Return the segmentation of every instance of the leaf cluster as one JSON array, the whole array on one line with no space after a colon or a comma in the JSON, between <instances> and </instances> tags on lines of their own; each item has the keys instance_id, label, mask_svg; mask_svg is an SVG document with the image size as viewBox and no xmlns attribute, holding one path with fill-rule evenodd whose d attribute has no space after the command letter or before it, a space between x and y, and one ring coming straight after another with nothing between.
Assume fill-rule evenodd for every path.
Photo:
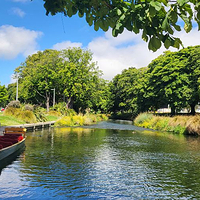
<instances>
[{"instance_id":1,"label":"leaf cluster","mask_svg":"<svg viewBox=\"0 0 200 200\"><path fill-rule=\"evenodd\" d=\"M44 0L44 5L47 16L50 12L53 15L60 12L69 17L78 14L79 17L84 17L90 26L94 26L94 30L98 31L100 29L106 31L110 28L112 29L112 33L115 37L122 33L126 29L136 34L138 34L141 30L142 34L142 39L148 43L148 48L153 51L155 51L160 48L162 44L168 49L171 46L177 48L179 48L182 43L180 39L173 36L175 31L181 31L181 27L178 18L184 22L184 29L187 33L190 32L193 26L192 23L193 19L198 24L198 28L200 28L200 2L197 0L179 0L175 1L167 0L106 0L85 0L81 1L77 0Z\"/></svg>"}]
</instances>

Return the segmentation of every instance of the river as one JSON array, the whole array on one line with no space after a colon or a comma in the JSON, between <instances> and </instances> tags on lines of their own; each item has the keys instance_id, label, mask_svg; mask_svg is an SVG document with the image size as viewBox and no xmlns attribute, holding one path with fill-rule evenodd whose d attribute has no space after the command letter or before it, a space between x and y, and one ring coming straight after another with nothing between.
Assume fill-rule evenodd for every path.
<instances>
[{"instance_id":1,"label":"river","mask_svg":"<svg viewBox=\"0 0 200 200\"><path fill-rule=\"evenodd\" d=\"M27 133L26 146L25 150L13 161L8 164L1 170L0 181L0 199L88 199L200 199L200 138L196 137L188 137L139 128L134 126L130 122L112 121L98 123L90 127L66 128L55 128Z\"/></svg>"}]
</instances>

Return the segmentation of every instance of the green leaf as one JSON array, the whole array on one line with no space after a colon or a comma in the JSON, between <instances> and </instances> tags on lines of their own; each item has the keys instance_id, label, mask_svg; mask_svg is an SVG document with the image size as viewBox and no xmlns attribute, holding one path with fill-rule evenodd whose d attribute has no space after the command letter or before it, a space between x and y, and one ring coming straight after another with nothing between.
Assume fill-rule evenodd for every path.
<instances>
[{"instance_id":1,"label":"green leaf","mask_svg":"<svg viewBox=\"0 0 200 200\"><path fill-rule=\"evenodd\" d=\"M186 3L188 3L188 0L177 0L177 3L181 6L182 6Z\"/></svg>"},{"instance_id":2,"label":"green leaf","mask_svg":"<svg viewBox=\"0 0 200 200\"><path fill-rule=\"evenodd\" d=\"M97 31L99 30L99 21L95 21L94 24L94 30Z\"/></svg>"},{"instance_id":3,"label":"green leaf","mask_svg":"<svg viewBox=\"0 0 200 200\"><path fill-rule=\"evenodd\" d=\"M167 30L169 25L167 17L165 17L165 19L163 21L162 26L162 30L166 31Z\"/></svg>"},{"instance_id":4,"label":"green leaf","mask_svg":"<svg viewBox=\"0 0 200 200\"><path fill-rule=\"evenodd\" d=\"M173 25L174 27L177 31L181 31L181 27L178 25L175 24Z\"/></svg>"},{"instance_id":5,"label":"green leaf","mask_svg":"<svg viewBox=\"0 0 200 200\"><path fill-rule=\"evenodd\" d=\"M156 11L154 7L150 6L149 9L149 13L151 17L154 17L156 15Z\"/></svg>"},{"instance_id":6,"label":"green leaf","mask_svg":"<svg viewBox=\"0 0 200 200\"><path fill-rule=\"evenodd\" d=\"M142 38L146 43L148 40L148 35L147 37L146 32L147 31L143 30Z\"/></svg>"},{"instance_id":7,"label":"green leaf","mask_svg":"<svg viewBox=\"0 0 200 200\"><path fill-rule=\"evenodd\" d=\"M166 39L164 43L165 48L168 49L171 45L171 41L168 39Z\"/></svg>"},{"instance_id":8,"label":"green leaf","mask_svg":"<svg viewBox=\"0 0 200 200\"><path fill-rule=\"evenodd\" d=\"M158 38L154 36L151 38L153 46L157 49L156 50L160 48L161 46L161 42L159 38L158 40Z\"/></svg>"},{"instance_id":9,"label":"green leaf","mask_svg":"<svg viewBox=\"0 0 200 200\"><path fill-rule=\"evenodd\" d=\"M79 10L78 15L81 19L84 15L84 13L81 13Z\"/></svg>"},{"instance_id":10,"label":"green leaf","mask_svg":"<svg viewBox=\"0 0 200 200\"><path fill-rule=\"evenodd\" d=\"M150 4L152 6L158 11L160 11L162 7L161 3L157 1L151 1Z\"/></svg>"},{"instance_id":11,"label":"green leaf","mask_svg":"<svg viewBox=\"0 0 200 200\"><path fill-rule=\"evenodd\" d=\"M121 15L122 13L120 9L117 9L117 15Z\"/></svg>"}]
</instances>

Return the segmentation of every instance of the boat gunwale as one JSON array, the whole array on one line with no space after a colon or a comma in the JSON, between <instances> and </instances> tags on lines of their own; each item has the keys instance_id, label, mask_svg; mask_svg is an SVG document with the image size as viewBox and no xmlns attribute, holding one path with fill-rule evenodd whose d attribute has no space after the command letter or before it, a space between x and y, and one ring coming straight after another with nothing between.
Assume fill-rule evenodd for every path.
<instances>
[{"instance_id":1,"label":"boat gunwale","mask_svg":"<svg viewBox=\"0 0 200 200\"><path fill-rule=\"evenodd\" d=\"M0 149L0 153L4 151L5 150L11 149L10 148L18 145L24 142L26 138L27 137L23 138L23 140L19 141L16 143L4 148ZM1 159L0 158L0 160L1 160Z\"/></svg>"}]
</instances>

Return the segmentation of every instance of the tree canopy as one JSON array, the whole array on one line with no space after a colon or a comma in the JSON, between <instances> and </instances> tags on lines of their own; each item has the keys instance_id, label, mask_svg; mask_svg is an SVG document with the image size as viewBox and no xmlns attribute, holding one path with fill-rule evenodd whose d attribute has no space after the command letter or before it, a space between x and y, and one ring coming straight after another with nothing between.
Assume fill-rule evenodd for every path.
<instances>
[{"instance_id":1,"label":"tree canopy","mask_svg":"<svg viewBox=\"0 0 200 200\"><path fill-rule=\"evenodd\" d=\"M73 108L78 112L80 108L83 110L87 108L106 109L104 97L107 98L105 94L102 92L106 86L106 82L101 79L101 72L97 67L96 63L92 62L92 54L90 51L79 48L71 48L60 51L52 50L48 49L42 52L37 52L37 53L27 57L24 63L15 70L19 77L19 99L23 102L27 103L36 104L42 106L46 105L47 111L49 111L49 109L53 95L53 91L55 91L56 103L65 101L67 105L67 108ZM102 99L98 102L97 98ZM99 96L100 92L101 88L101 97Z\"/></svg>"},{"instance_id":2,"label":"tree canopy","mask_svg":"<svg viewBox=\"0 0 200 200\"><path fill-rule=\"evenodd\" d=\"M78 14L79 17L85 17L87 23L91 26L93 25L96 31L100 29L106 31L111 27L113 36L120 34L126 29L137 34L141 31L142 33L142 39L148 43L148 48L153 51L155 51L160 48L163 43L167 50L170 46L178 48L183 44L179 38L174 37L174 31L181 31L180 21L184 22L184 29L187 33L190 32L193 27L192 21L195 21L200 29L200 4L199 0L86 0L82 1L78 0L43 0L47 15L49 14L54 15L57 13L62 13L69 17Z\"/></svg>"},{"instance_id":3,"label":"tree canopy","mask_svg":"<svg viewBox=\"0 0 200 200\"><path fill-rule=\"evenodd\" d=\"M199 103L200 89L199 85L200 75L200 66L199 61L200 49L200 45L195 47L189 47L181 50L177 52L171 52L169 51L155 59L149 64L147 74L147 86L146 93L147 101L153 106L157 109L162 107L168 104L170 105L172 114L174 115L176 111L189 106L191 107L191 113L194 114L195 112L195 106Z\"/></svg>"},{"instance_id":4,"label":"tree canopy","mask_svg":"<svg viewBox=\"0 0 200 200\"><path fill-rule=\"evenodd\" d=\"M5 106L6 100L7 102L8 96L7 90L4 84L2 87L0 84L0 106Z\"/></svg>"}]
</instances>

